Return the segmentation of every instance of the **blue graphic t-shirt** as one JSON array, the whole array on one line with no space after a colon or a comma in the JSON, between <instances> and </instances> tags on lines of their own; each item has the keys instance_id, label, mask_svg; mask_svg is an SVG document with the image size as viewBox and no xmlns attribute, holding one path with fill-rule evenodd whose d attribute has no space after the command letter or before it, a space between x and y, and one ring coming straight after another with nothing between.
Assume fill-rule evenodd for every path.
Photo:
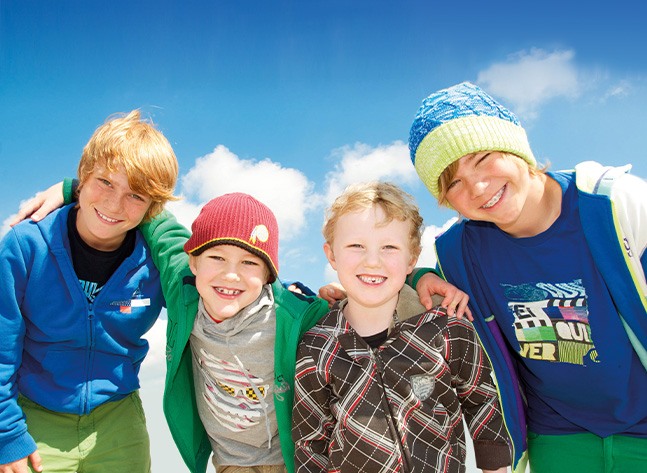
<instances>
[{"instance_id":1,"label":"blue graphic t-shirt","mask_svg":"<svg viewBox=\"0 0 647 473\"><path fill-rule=\"evenodd\" d=\"M471 268L475 285L481 288L498 324L517 357L520 374L528 401L528 424L531 431L542 434L562 434L589 431L602 437L618 433L647 438L647 403L644 395L647 391L647 374L632 348L605 283L595 265L587 245L579 215L576 186L561 173L549 174L560 183L564 192L561 215L547 231L531 238L513 238L489 223L477 222L466 230L466 250L475 267Z\"/></svg>"}]
</instances>

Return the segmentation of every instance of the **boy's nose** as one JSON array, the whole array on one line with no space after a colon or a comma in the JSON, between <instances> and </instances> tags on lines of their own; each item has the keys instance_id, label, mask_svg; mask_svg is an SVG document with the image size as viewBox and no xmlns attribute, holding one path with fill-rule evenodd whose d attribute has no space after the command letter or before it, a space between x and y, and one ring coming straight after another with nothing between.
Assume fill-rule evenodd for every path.
<instances>
[{"instance_id":1,"label":"boy's nose","mask_svg":"<svg viewBox=\"0 0 647 473\"><path fill-rule=\"evenodd\" d=\"M379 251L377 250L368 250L365 254L364 262L366 267L378 267L380 264L380 258Z\"/></svg>"},{"instance_id":2,"label":"boy's nose","mask_svg":"<svg viewBox=\"0 0 647 473\"><path fill-rule=\"evenodd\" d=\"M227 269L224 275L224 279L228 281L239 281L240 279L238 274L235 270L229 269Z\"/></svg>"},{"instance_id":3,"label":"boy's nose","mask_svg":"<svg viewBox=\"0 0 647 473\"><path fill-rule=\"evenodd\" d=\"M114 212L119 212L121 211L123 207L123 203L121 198L117 196L110 196L106 198L105 202L106 208Z\"/></svg>"},{"instance_id":4,"label":"boy's nose","mask_svg":"<svg viewBox=\"0 0 647 473\"><path fill-rule=\"evenodd\" d=\"M477 179L470 185L470 189L471 197L475 198L479 197L484 194L488 186L487 182L481 179Z\"/></svg>"}]
</instances>

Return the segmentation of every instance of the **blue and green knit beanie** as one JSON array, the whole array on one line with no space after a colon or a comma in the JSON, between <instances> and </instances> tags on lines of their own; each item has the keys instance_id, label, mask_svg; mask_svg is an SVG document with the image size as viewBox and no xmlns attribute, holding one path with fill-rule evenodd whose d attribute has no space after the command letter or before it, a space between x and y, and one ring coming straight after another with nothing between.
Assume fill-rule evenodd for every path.
<instances>
[{"instance_id":1,"label":"blue and green knit beanie","mask_svg":"<svg viewBox=\"0 0 647 473\"><path fill-rule=\"evenodd\" d=\"M439 177L448 166L462 157L472 153L484 151L501 151L511 153L525 160L532 167L536 167L536 161L530 148L527 137L516 116L477 86L468 82L462 83L433 93L422 102L411 127L409 141L410 155L419 176L431 193L438 199L439 193Z\"/></svg>"}]
</instances>

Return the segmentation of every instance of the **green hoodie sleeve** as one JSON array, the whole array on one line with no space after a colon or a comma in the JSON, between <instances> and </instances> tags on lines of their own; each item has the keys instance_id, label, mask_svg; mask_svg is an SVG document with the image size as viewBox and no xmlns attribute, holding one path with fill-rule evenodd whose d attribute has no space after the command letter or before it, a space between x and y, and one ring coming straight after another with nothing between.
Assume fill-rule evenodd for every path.
<instances>
[{"instance_id":1,"label":"green hoodie sleeve","mask_svg":"<svg viewBox=\"0 0 647 473\"><path fill-rule=\"evenodd\" d=\"M172 300L174 294L182 285L182 278L188 270L188 256L184 251L183 246L190 236L189 230L178 222L171 212L165 211L149 221L140 224L139 228L151 251L152 258L161 275L162 287L167 304Z\"/></svg>"},{"instance_id":2,"label":"green hoodie sleeve","mask_svg":"<svg viewBox=\"0 0 647 473\"><path fill-rule=\"evenodd\" d=\"M428 273L433 273L440 277L444 279L443 275L437 270L432 268L426 268L422 267L420 268L416 268L407 276L406 283L408 285L414 289L416 289L417 284L421 277Z\"/></svg>"}]
</instances>

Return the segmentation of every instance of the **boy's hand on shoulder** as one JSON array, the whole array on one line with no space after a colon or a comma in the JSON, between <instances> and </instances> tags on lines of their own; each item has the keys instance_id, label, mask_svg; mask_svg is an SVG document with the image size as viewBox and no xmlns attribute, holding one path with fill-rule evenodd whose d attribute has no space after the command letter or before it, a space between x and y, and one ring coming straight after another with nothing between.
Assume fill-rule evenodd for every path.
<instances>
[{"instance_id":1,"label":"boy's hand on shoulder","mask_svg":"<svg viewBox=\"0 0 647 473\"><path fill-rule=\"evenodd\" d=\"M345 298L346 298L346 292L340 283L332 282L321 287L318 292L319 297L327 301L330 306L334 305L334 303Z\"/></svg>"},{"instance_id":2,"label":"boy's hand on shoulder","mask_svg":"<svg viewBox=\"0 0 647 473\"><path fill-rule=\"evenodd\" d=\"M471 312L468 306L469 298L467 294L441 278L434 273L430 272L422 276L418 282L416 288L421 304L429 311L433 306L432 295L438 294L444 297L441 306L447 309L447 314L451 316L454 315L459 319L465 316L472 322L473 318Z\"/></svg>"},{"instance_id":3,"label":"boy's hand on shoulder","mask_svg":"<svg viewBox=\"0 0 647 473\"><path fill-rule=\"evenodd\" d=\"M12 227L24 220L31 217L32 221L39 221L53 211L60 207L64 204L63 191L63 182L59 182L46 190L38 193L30 199L22 204L18 212L8 224Z\"/></svg>"},{"instance_id":4,"label":"boy's hand on shoulder","mask_svg":"<svg viewBox=\"0 0 647 473\"><path fill-rule=\"evenodd\" d=\"M316 295L309 287L299 281L295 281L287 286L288 290L297 294L311 297Z\"/></svg>"},{"instance_id":5,"label":"boy's hand on shoulder","mask_svg":"<svg viewBox=\"0 0 647 473\"><path fill-rule=\"evenodd\" d=\"M0 465L0 473L31 473L27 462L30 462L34 471L39 472L43 471L42 463L41 462L41 458L37 450L27 457L21 459L13 462L2 465Z\"/></svg>"}]
</instances>

